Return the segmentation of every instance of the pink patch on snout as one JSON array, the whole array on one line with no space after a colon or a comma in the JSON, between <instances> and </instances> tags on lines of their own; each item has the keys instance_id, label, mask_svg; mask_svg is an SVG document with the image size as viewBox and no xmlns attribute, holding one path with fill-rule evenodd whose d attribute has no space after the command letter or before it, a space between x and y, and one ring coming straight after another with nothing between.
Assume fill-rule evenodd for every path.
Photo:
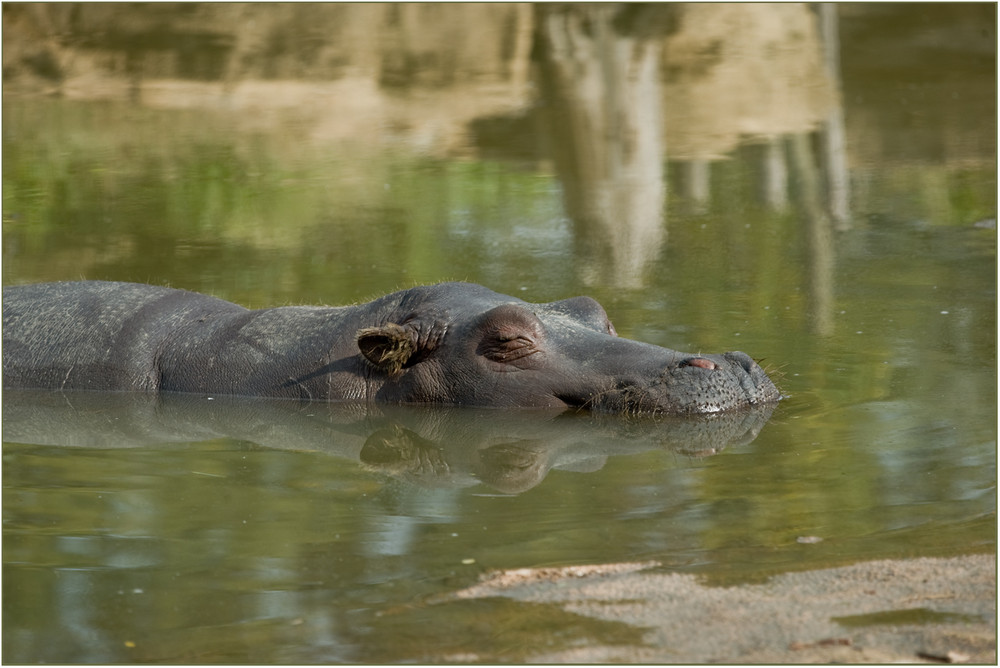
<instances>
[{"instance_id":1,"label":"pink patch on snout","mask_svg":"<svg viewBox=\"0 0 1000 668\"><path fill-rule=\"evenodd\" d=\"M709 360L704 358L693 358L686 361L686 365L690 366L694 366L709 370L713 370L717 368L716 364Z\"/></svg>"}]
</instances>

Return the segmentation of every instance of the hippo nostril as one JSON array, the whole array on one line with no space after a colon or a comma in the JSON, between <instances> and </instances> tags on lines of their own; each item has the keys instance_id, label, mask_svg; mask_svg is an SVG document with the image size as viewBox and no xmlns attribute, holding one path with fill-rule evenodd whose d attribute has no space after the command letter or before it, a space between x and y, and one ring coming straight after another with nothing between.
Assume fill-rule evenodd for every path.
<instances>
[{"instance_id":1,"label":"hippo nostril","mask_svg":"<svg viewBox=\"0 0 1000 668\"><path fill-rule=\"evenodd\" d=\"M717 365L713 362L707 359L699 357L695 357L682 361L681 366L693 366L709 370L713 370L717 368Z\"/></svg>"}]
</instances>

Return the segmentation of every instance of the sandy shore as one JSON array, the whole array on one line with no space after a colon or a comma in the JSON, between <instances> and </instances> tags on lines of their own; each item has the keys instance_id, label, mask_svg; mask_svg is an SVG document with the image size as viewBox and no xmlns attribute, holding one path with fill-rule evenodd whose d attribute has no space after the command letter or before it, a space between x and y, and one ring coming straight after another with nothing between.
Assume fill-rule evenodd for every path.
<instances>
[{"instance_id":1,"label":"sandy shore","mask_svg":"<svg viewBox=\"0 0 1000 668\"><path fill-rule=\"evenodd\" d=\"M487 574L478 584L450 595L451 600L502 596L525 602L556 604L568 612L610 622L624 622L643 630L643 642L637 646L590 644L527 656L529 662L556 663L709 663L866 663L911 662L996 663L996 554L952 558L873 561L837 568L782 574L765 583L718 588L701 584L695 576L657 572L655 562L503 571Z\"/></svg>"}]
</instances>

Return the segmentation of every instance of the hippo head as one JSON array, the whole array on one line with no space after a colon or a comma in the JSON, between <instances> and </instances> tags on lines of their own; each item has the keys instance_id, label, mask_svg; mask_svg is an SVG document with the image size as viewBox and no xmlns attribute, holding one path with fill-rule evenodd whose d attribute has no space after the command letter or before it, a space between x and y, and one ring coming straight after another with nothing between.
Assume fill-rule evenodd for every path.
<instances>
[{"instance_id":1,"label":"hippo head","mask_svg":"<svg viewBox=\"0 0 1000 668\"><path fill-rule=\"evenodd\" d=\"M357 344L369 364L369 387L379 401L510 407L567 407L617 413L685 414L727 411L779 400L780 393L758 364L741 351L714 355L689 354L618 337L603 308L591 298L579 297L543 304L531 304L475 285L448 283L402 291L384 310L385 323L358 331Z\"/></svg>"}]
</instances>

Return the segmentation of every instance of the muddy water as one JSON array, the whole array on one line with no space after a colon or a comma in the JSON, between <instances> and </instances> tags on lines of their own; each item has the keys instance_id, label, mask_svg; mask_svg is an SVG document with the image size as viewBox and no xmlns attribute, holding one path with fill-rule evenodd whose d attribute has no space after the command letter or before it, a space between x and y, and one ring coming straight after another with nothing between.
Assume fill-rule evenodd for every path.
<instances>
[{"instance_id":1,"label":"muddy water","mask_svg":"<svg viewBox=\"0 0 1000 668\"><path fill-rule=\"evenodd\" d=\"M53 54L63 78L5 75L3 130L3 284L81 278L144 281L204 291L251 306L356 302L412 283L468 279L533 302L589 293L605 305L620 335L685 350L744 350L772 369L786 397L773 413L720 420L662 422L570 415L286 406L260 402L3 394L3 656L10 662L272 662L517 660L521 648L641 642L634 628L494 599L435 608L426 597L462 588L488 569L648 560L714 584L759 581L775 573L865 560L995 551L996 427L995 37L983 40L982 8L933 6L923 12L841 11L839 77L824 62L821 25L812 14L716 16L712 30L754 22L753 37L720 42L704 30L703 6L676 16L621 16L614 30L583 30L580 17L506 6L503 16L437 18L409 9L381 19L370 4L337 19L383 36L364 44L329 42L312 61L299 51L271 59L272 73L251 57L271 32L314 29L296 16L251 17L261 34L239 34L230 60L186 60L167 46L136 50L123 41ZM485 28L441 53L405 34L452 29L451 20ZM171 17L174 34L234 17ZM145 34L145 23L124 17L118 35ZM622 101L640 100L615 118L601 114ZM623 150L633 136L657 152ZM27 94L58 86L61 98ZM597 86L606 108L586 97ZM5 30L5 54L18 44Z\"/></svg>"}]
</instances>

